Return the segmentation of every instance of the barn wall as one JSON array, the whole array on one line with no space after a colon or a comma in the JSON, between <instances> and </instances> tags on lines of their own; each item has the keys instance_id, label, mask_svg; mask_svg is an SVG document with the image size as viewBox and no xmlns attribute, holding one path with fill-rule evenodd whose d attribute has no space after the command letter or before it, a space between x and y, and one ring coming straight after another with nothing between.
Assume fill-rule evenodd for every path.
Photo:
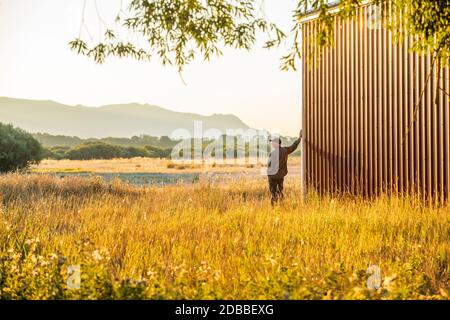
<instances>
[{"instance_id":1,"label":"barn wall","mask_svg":"<svg viewBox=\"0 0 450 320\"><path fill-rule=\"evenodd\" d=\"M402 192L420 195L428 199L447 200L449 195L450 160L449 155L449 98L441 89L435 98L436 85L450 93L450 74L448 69L440 70L439 83L435 83L436 67L419 103L420 94L426 83L432 59L430 55L421 56L408 50L411 39L402 44L396 44L390 32L382 28L369 27L369 17L373 9L369 6L363 6L355 20L340 22L335 18L334 48L322 49L322 55L313 44L312 36L318 27L315 19L303 22L303 106L304 154L303 171L306 189L316 189L320 194L349 192L356 195L375 196L383 192Z\"/></svg>"}]
</instances>

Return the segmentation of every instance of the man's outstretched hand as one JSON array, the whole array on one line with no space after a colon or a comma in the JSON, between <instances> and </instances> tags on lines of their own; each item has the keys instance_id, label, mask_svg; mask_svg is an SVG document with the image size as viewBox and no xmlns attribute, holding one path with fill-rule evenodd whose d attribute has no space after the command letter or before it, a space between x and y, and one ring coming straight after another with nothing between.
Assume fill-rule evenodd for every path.
<instances>
[{"instance_id":1,"label":"man's outstretched hand","mask_svg":"<svg viewBox=\"0 0 450 320\"><path fill-rule=\"evenodd\" d=\"M303 132L303 130L300 130L299 135L299 139L302 140Z\"/></svg>"}]
</instances>

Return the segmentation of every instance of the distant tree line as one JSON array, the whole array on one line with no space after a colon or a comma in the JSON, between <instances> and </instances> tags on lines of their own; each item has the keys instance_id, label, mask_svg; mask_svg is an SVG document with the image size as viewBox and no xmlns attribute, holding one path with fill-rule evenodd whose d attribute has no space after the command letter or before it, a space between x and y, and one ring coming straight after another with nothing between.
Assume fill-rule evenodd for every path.
<instances>
[{"instance_id":1,"label":"distant tree line","mask_svg":"<svg viewBox=\"0 0 450 320\"><path fill-rule=\"evenodd\" d=\"M77 137L57 136L46 134L34 134L34 137L44 145L45 149L45 153L44 157L59 160L63 159L80 160L102 159L125 158L143 157L154 158L170 158L174 147L183 141L181 140L173 140L166 136L160 137L155 137L143 135L139 137L125 138L82 139ZM222 136L223 154L228 157L236 157L243 156L248 157L250 154L249 143L242 143L239 137L230 137ZM197 145L192 138L191 141L183 140L184 150L189 150L189 145L191 146L190 153L193 158L196 153L195 149ZM202 153L214 140L205 138L200 144ZM291 144L295 139L282 136L283 145ZM292 156L300 156L300 150L298 149ZM233 148L227 148L227 143L232 143ZM212 151L210 156L215 156L215 151ZM267 145L268 151L269 153L269 146Z\"/></svg>"},{"instance_id":2,"label":"distant tree line","mask_svg":"<svg viewBox=\"0 0 450 320\"><path fill-rule=\"evenodd\" d=\"M128 147L101 142L97 141L98 142L86 142L74 147L60 146L45 148L44 157L59 160L63 159L78 160L106 159L123 158L145 157L154 158L170 158L171 148L164 149L152 146L137 147L129 146Z\"/></svg>"},{"instance_id":3,"label":"distant tree line","mask_svg":"<svg viewBox=\"0 0 450 320\"><path fill-rule=\"evenodd\" d=\"M184 142L193 158L199 152L194 149L199 148L203 153L215 141L211 139L203 139L199 145L192 140L172 140L168 137L159 137L144 136L128 138L82 139L76 137L54 136L47 134L30 134L9 124L0 124L0 172L6 172L27 169L30 165L37 164L44 158L59 159L84 160L143 157L154 158L170 158L174 147ZM230 137L222 136L223 142L223 154L229 158L244 156L249 156L250 152L249 143L242 143L241 137ZM293 138L282 138L284 145L292 143ZM217 149L213 149L208 155L214 157ZM233 143L233 148L227 148L227 143ZM145 145L145 143L153 143L153 145ZM300 155L298 150L294 155ZM61 143L61 145L52 145L56 143Z\"/></svg>"},{"instance_id":4,"label":"distant tree line","mask_svg":"<svg viewBox=\"0 0 450 320\"><path fill-rule=\"evenodd\" d=\"M93 138L83 139L78 137L59 135L53 135L45 133L36 133L32 135L45 147L75 147L88 142L98 142L125 147L137 147L154 146L163 149L172 148L181 140L173 140L166 136L157 137L146 135L134 136L130 138L117 138L113 137L99 138Z\"/></svg>"}]
</instances>

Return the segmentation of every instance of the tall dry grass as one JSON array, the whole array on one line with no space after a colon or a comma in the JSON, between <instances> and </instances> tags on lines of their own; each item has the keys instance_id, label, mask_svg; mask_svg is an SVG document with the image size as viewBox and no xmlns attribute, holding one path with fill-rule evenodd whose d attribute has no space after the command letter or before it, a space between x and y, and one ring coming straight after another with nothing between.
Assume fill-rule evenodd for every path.
<instances>
[{"instance_id":1,"label":"tall dry grass","mask_svg":"<svg viewBox=\"0 0 450 320\"><path fill-rule=\"evenodd\" d=\"M320 198L312 195L303 201L296 183L287 183L285 204L274 208L270 206L265 182L258 181L232 180L224 185L205 183L148 188L136 188L117 181L106 183L98 179L66 178L62 179L40 175L6 175L0 177L0 297L6 299L50 299L54 298L109 299L185 299L383 299L448 298L450 287L450 211L446 208L430 208L413 199L381 198L370 202L359 199L342 199ZM78 289L68 287L68 266L80 265L82 286ZM369 290L366 282L372 276L366 272L372 264L381 270L381 289Z\"/></svg>"}]
</instances>

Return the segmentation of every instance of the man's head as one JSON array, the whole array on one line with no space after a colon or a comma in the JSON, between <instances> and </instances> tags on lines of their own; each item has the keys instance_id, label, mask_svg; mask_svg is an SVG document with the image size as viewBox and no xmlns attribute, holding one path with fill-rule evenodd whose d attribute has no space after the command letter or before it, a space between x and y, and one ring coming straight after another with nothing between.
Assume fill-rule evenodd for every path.
<instances>
[{"instance_id":1,"label":"man's head","mask_svg":"<svg viewBox=\"0 0 450 320\"><path fill-rule=\"evenodd\" d=\"M277 137L272 137L274 138L270 138L269 140L271 143L273 149L276 149L280 147L281 145L281 139Z\"/></svg>"}]
</instances>

